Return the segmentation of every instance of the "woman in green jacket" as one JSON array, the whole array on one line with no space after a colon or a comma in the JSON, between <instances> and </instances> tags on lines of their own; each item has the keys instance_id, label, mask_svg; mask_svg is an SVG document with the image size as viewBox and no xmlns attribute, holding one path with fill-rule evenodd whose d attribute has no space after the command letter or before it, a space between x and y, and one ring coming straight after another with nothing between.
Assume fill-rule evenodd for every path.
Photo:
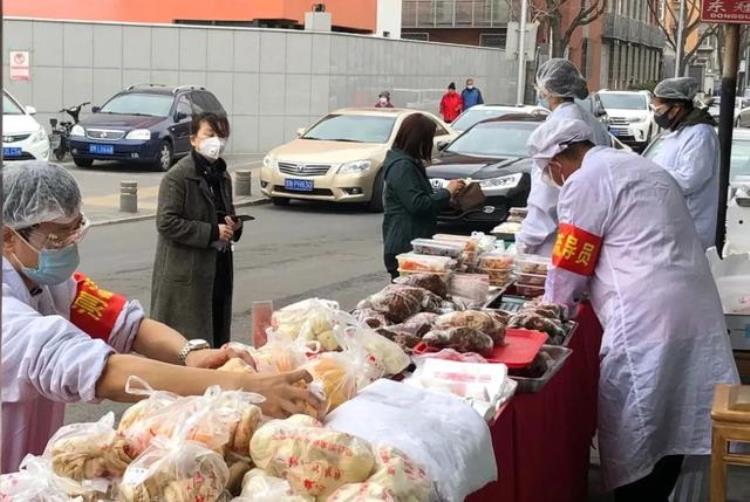
<instances>
[{"instance_id":1,"label":"woman in green jacket","mask_svg":"<svg viewBox=\"0 0 750 502\"><path fill-rule=\"evenodd\" d=\"M398 276L397 255L411 250L411 240L422 237L431 237L436 231L438 213L449 206L451 197L465 185L462 180L451 180L446 187L433 191L423 162L431 160L436 123L423 114L415 113L404 120L396 137L393 146L386 156L384 163L384 219L383 223L384 261L387 270L393 279Z\"/></svg>"}]
</instances>

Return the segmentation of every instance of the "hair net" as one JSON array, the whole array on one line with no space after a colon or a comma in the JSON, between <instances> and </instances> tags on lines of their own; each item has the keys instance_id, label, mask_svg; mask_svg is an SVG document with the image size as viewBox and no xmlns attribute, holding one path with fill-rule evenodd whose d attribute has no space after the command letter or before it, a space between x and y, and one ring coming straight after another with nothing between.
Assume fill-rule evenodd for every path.
<instances>
[{"instance_id":1,"label":"hair net","mask_svg":"<svg viewBox=\"0 0 750 502\"><path fill-rule=\"evenodd\" d=\"M658 98L676 100L693 101L697 93L699 86L698 81L691 77L680 77L676 78L669 78L661 81L656 87L653 94Z\"/></svg>"},{"instance_id":2,"label":"hair net","mask_svg":"<svg viewBox=\"0 0 750 502\"><path fill-rule=\"evenodd\" d=\"M581 120L575 119L553 119L546 121L535 130L530 136L527 143L529 149L530 155L540 167L544 167L551 159L566 149L569 144L585 141L593 141L593 131L587 123Z\"/></svg>"},{"instance_id":3,"label":"hair net","mask_svg":"<svg viewBox=\"0 0 750 502\"><path fill-rule=\"evenodd\" d=\"M81 194L77 182L67 170L59 165L42 161L27 161L8 164L2 168L3 198L3 214L4 224L13 228L23 228L63 218L72 218L81 208Z\"/></svg>"},{"instance_id":4,"label":"hair net","mask_svg":"<svg viewBox=\"0 0 750 502\"><path fill-rule=\"evenodd\" d=\"M536 79L536 87L547 97L574 98L585 99L589 94L586 82L576 66L568 60L559 58L554 58L547 61L540 66L537 72Z\"/></svg>"}]
</instances>

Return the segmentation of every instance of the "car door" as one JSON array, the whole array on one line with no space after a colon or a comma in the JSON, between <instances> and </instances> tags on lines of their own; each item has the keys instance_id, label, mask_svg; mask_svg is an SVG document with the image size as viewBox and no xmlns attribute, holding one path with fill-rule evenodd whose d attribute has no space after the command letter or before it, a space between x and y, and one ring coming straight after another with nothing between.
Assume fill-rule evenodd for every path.
<instances>
[{"instance_id":1,"label":"car door","mask_svg":"<svg viewBox=\"0 0 750 502\"><path fill-rule=\"evenodd\" d=\"M174 123L171 129L172 135L174 142L174 154L177 156L187 154L191 148L190 141L193 106L187 93L179 95L175 108L174 119Z\"/></svg>"}]
</instances>

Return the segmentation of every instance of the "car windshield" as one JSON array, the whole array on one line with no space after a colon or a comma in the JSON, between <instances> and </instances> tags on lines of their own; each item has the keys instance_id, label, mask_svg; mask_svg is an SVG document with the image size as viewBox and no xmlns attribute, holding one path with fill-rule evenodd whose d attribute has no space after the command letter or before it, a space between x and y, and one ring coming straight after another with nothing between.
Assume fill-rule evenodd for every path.
<instances>
[{"instance_id":1,"label":"car windshield","mask_svg":"<svg viewBox=\"0 0 750 502\"><path fill-rule=\"evenodd\" d=\"M387 143L391 135L396 118L389 116L363 115L329 115L316 124L303 135L301 139L383 144Z\"/></svg>"},{"instance_id":2,"label":"car windshield","mask_svg":"<svg viewBox=\"0 0 750 502\"><path fill-rule=\"evenodd\" d=\"M172 105L173 98L171 95L150 93L128 93L116 96L107 102L100 111L103 113L152 116L164 117L168 116Z\"/></svg>"},{"instance_id":3,"label":"car windshield","mask_svg":"<svg viewBox=\"0 0 750 502\"><path fill-rule=\"evenodd\" d=\"M737 139L735 138L732 143L732 148L730 164L730 182L739 176L750 176L750 139ZM663 138L659 138L651 144L646 152L644 152L644 156L649 159L654 159L663 146Z\"/></svg>"},{"instance_id":4,"label":"car windshield","mask_svg":"<svg viewBox=\"0 0 750 502\"><path fill-rule=\"evenodd\" d=\"M528 157L527 140L539 123L532 122L528 123L508 122L489 122L476 125L452 142L444 151L464 155L495 158L514 157Z\"/></svg>"},{"instance_id":5,"label":"car windshield","mask_svg":"<svg viewBox=\"0 0 750 502\"><path fill-rule=\"evenodd\" d=\"M648 102L645 95L639 94L612 93L600 93L599 96L605 109L645 110L648 110Z\"/></svg>"},{"instance_id":6,"label":"car windshield","mask_svg":"<svg viewBox=\"0 0 750 502\"><path fill-rule=\"evenodd\" d=\"M3 115L20 115L24 114L23 110L7 95L3 94Z\"/></svg>"},{"instance_id":7,"label":"car windshield","mask_svg":"<svg viewBox=\"0 0 750 502\"><path fill-rule=\"evenodd\" d=\"M465 131L479 122L487 119L496 118L511 113L518 113L522 110L502 109L469 109L459 116L451 125L452 128L459 131Z\"/></svg>"}]
</instances>

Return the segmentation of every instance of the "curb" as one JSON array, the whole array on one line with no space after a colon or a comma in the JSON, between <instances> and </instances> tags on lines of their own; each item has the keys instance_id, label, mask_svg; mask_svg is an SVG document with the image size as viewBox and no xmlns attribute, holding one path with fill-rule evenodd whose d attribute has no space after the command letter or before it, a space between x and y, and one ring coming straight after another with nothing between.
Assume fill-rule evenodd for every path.
<instances>
[{"instance_id":1,"label":"curb","mask_svg":"<svg viewBox=\"0 0 750 502\"><path fill-rule=\"evenodd\" d=\"M91 227L104 226L125 223L144 221L156 218L156 213L154 213L138 215L128 216L99 221L95 221L91 223ZM271 203L271 199L264 197L236 203L234 207L251 207L265 205Z\"/></svg>"}]
</instances>

